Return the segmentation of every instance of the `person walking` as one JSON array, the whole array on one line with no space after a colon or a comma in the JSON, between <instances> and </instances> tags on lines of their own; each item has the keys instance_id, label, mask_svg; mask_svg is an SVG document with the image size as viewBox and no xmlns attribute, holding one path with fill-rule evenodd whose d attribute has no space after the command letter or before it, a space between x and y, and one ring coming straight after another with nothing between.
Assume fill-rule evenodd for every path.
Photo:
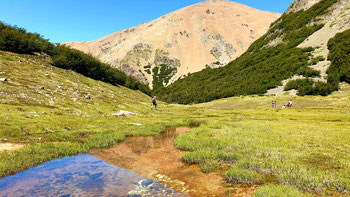
<instances>
[{"instance_id":1,"label":"person walking","mask_svg":"<svg viewBox=\"0 0 350 197\"><path fill-rule=\"evenodd\" d=\"M287 107L291 108L293 104L293 103L292 99L291 99L288 104L289 106Z\"/></svg>"},{"instance_id":2,"label":"person walking","mask_svg":"<svg viewBox=\"0 0 350 197\"><path fill-rule=\"evenodd\" d=\"M152 110L154 106L157 111L157 99L155 95L152 99L152 105L151 110Z\"/></svg>"}]
</instances>

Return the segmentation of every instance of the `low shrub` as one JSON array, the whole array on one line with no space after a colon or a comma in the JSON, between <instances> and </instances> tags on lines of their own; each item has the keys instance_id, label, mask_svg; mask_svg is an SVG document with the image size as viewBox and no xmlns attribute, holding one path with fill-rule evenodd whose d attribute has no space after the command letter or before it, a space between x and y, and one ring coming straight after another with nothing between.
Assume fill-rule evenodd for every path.
<instances>
[{"instance_id":1,"label":"low shrub","mask_svg":"<svg viewBox=\"0 0 350 197\"><path fill-rule=\"evenodd\" d=\"M312 59L311 64L311 65L315 65L319 62L326 60L323 56L317 56L316 58Z\"/></svg>"},{"instance_id":2,"label":"low shrub","mask_svg":"<svg viewBox=\"0 0 350 197\"><path fill-rule=\"evenodd\" d=\"M295 79L297 80L292 80L287 83L284 89L286 91L288 91L294 89L299 90L299 88L307 86L312 86L314 83L315 82L311 79Z\"/></svg>"},{"instance_id":3,"label":"low shrub","mask_svg":"<svg viewBox=\"0 0 350 197\"><path fill-rule=\"evenodd\" d=\"M313 68L307 67L305 68L304 68L298 71L297 74L300 75L301 75L305 77L320 77L321 75L320 76L320 71L312 69Z\"/></svg>"}]
</instances>

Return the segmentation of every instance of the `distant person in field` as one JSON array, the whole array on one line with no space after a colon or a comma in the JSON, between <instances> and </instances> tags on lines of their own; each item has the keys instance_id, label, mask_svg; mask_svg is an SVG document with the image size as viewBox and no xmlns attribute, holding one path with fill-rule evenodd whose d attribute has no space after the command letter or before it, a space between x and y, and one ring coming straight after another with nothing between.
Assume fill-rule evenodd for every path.
<instances>
[{"instance_id":1,"label":"distant person in field","mask_svg":"<svg viewBox=\"0 0 350 197\"><path fill-rule=\"evenodd\" d=\"M157 98L155 95L152 99L152 105L151 110L152 110L154 106L157 111Z\"/></svg>"},{"instance_id":2,"label":"distant person in field","mask_svg":"<svg viewBox=\"0 0 350 197\"><path fill-rule=\"evenodd\" d=\"M277 102L276 101L272 101L272 108L276 108L277 106Z\"/></svg>"},{"instance_id":3,"label":"distant person in field","mask_svg":"<svg viewBox=\"0 0 350 197\"><path fill-rule=\"evenodd\" d=\"M288 104L289 106L289 108L291 108L293 104L293 101L291 99Z\"/></svg>"}]
</instances>

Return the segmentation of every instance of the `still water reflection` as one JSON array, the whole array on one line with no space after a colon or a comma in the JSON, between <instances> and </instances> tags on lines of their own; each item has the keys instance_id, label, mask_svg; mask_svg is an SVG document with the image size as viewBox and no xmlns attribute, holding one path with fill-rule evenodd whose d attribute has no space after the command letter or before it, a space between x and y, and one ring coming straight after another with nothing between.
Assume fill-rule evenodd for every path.
<instances>
[{"instance_id":1,"label":"still water reflection","mask_svg":"<svg viewBox=\"0 0 350 197\"><path fill-rule=\"evenodd\" d=\"M0 196L88 196L128 196L132 197L143 196L187 196L183 194L163 185L156 181L137 174L131 171L116 166L90 155L79 155L77 156L54 160L15 175L0 179Z\"/></svg>"}]
</instances>

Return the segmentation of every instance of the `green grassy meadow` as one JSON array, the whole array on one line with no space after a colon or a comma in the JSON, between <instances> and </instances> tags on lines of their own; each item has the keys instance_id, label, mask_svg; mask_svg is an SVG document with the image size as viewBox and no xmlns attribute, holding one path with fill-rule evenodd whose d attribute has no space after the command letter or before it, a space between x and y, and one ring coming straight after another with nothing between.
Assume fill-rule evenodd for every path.
<instances>
[{"instance_id":1,"label":"green grassy meadow","mask_svg":"<svg viewBox=\"0 0 350 197\"><path fill-rule=\"evenodd\" d=\"M311 195L332 196L350 195L350 85L343 83L340 90L326 97L316 96L294 97L292 109L281 109L282 105L287 103L291 97L286 95L276 97L270 96L255 96L233 97L195 105L180 105L160 103L158 111L150 110L151 98L141 92L115 86L88 78L74 72L54 67L43 57L31 55L21 55L9 52L0 51L0 78L7 78L6 82L0 82L0 142L18 143L26 145L17 151L0 153L0 177L4 177L54 159L88 152L93 149L107 148L123 141L126 136L141 136L154 135L166 129L181 126L195 126L183 136L177 138L174 143L177 148L189 151L182 157L182 161L191 164L199 164L204 173L215 172L222 174L228 184L251 184L261 186L253 196L307 196ZM121 110L129 111L137 114L117 117L111 115ZM277 100L277 109L271 109L271 100ZM132 124L141 122L141 126Z\"/></svg>"}]
</instances>

